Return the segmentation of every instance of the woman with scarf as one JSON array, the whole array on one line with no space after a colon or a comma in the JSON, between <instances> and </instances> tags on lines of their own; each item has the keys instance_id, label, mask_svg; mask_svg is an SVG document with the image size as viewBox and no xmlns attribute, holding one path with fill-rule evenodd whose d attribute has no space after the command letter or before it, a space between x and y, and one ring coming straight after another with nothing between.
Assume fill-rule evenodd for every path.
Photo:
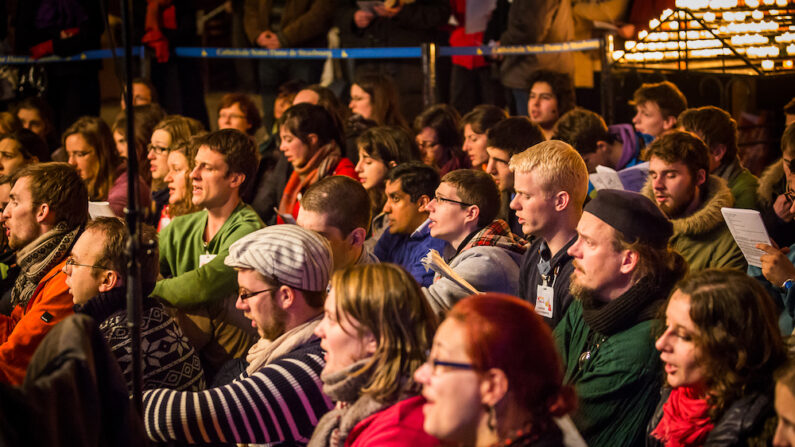
<instances>
[{"instance_id":1,"label":"woman with scarf","mask_svg":"<svg viewBox=\"0 0 795 447\"><path fill-rule=\"evenodd\" d=\"M342 156L343 138L342 132L333 116L321 106L303 103L294 106L287 110L282 117L279 129L281 142L280 149L293 167L293 172L288 180L282 195L279 207L279 216L290 216L297 219L300 198L307 188L322 178L332 175L344 175L358 180L353 163L348 159Z\"/></svg>"},{"instance_id":2,"label":"woman with scarf","mask_svg":"<svg viewBox=\"0 0 795 447\"><path fill-rule=\"evenodd\" d=\"M563 384L563 371L549 328L528 303L508 295L489 293L464 298L452 308L436 333L429 359L415 374L415 380L423 384L423 396L428 400L424 407L426 432L454 445L477 446L522 446L551 447L564 445L564 429L570 441L581 440L571 420L564 416L574 408L576 399L573 388Z\"/></svg>"},{"instance_id":3,"label":"woman with scarf","mask_svg":"<svg viewBox=\"0 0 795 447\"><path fill-rule=\"evenodd\" d=\"M662 398L648 426L647 445L672 447L697 445L720 446L770 445L773 435L773 372L786 358L785 346L779 333L775 305L761 285L743 273L729 270L707 269L691 275L680 282L665 306L665 330L656 342L664 368L667 385L661 391Z\"/></svg>"},{"instance_id":4,"label":"woman with scarf","mask_svg":"<svg viewBox=\"0 0 795 447\"><path fill-rule=\"evenodd\" d=\"M410 275L396 264L356 265L335 274L330 283L330 293L326 300L324 318L314 332L321 338L321 347L325 352L326 364L321 375L324 393L336 402L336 406L319 421L308 446L406 446L421 447L439 445L438 441L422 431L424 399L419 396L419 389L412 379L412 373L424 363L436 325L436 319L419 287Z\"/></svg>"}]
</instances>

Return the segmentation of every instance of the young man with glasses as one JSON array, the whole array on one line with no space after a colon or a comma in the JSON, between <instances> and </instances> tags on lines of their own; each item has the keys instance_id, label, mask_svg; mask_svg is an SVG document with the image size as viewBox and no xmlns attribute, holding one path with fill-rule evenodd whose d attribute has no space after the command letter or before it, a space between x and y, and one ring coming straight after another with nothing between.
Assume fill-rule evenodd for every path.
<instances>
[{"instance_id":1,"label":"young man with glasses","mask_svg":"<svg viewBox=\"0 0 795 447\"><path fill-rule=\"evenodd\" d=\"M659 395L659 374L662 369L652 333L659 307L667 298L674 285L686 273L687 265L682 256L670 249L668 242L674 227L652 201L635 192L605 189L586 205L577 227L578 239L567 251L573 258L574 271L570 276L570 291L575 299L553 333L564 367L564 383L574 387L579 400L578 409L571 417L590 447L643 445L644 427L654 411Z\"/></svg>"},{"instance_id":2,"label":"young man with glasses","mask_svg":"<svg viewBox=\"0 0 795 447\"><path fill-rule=\"evenodd\" d=\"M181 392L164 389L146 391L143 396L144 420L149 437L154 441L178 441L192 443L244 443L278 445L306 445L319 419L334 405L323 393L320 375L326 363L319 339L313 332L323 318L323 310L332 264L331 246L321 235L294 225L286 224L265 228L240 239L230 247L225 263L228 267L236 269L239 288L236 308L241 309L260 335L260 340L248 351L246 371L230 384L198 393Z\"/></svg>"},{"instance_id":3,"label":"young man with glasses","mask_svg":"<svg viewBox=\"0 0 795 447\"><path fill-rule=\"evenodd\" d=\"M18 171L13 178L8 204L3 211L3 221L10 249L17 251L17 262L21 271L11 291L11 304L13 308L10 316L0 315L0 382L17 385L23 382L27 367L36 348L47 333L54 325L72 313L72 297L65 282L66 276L63 271L68 253L88 219L88 193L84 183L74 168L64 163L43 163L27 166Z\"/></svg>"},{"instance_id":4,"label":"young man with glasses","mask_svg":"<svg viewBox=\"0 0 795 447\"><path fill-rule=\"evenodd\" d=\"M498 217L506 221L514 235L524 235L522 227L518 222L515 211L510 208L511 201L515 195L514 186L514 174L509 167L511 157L545 140L541 129L538 125L533 123L526 117L510 117L494 125L487 133L486 151L488 155L488 160L486 171L492 176L500 191L500 207Z\"/></svg>"},{"instance_id":5,"label":"young man with glasses","mask_svg":"<svg viewBox=\"0 0 795 447\"><path fill-rule=\"evenodd\" d=\"M100 217L89 222L83 233L75 243L63 269L67 276L66 283L73 297L76 312L90 315L97 323L101 332L115 356L127 382L128 388L132 392L132 354L128 328L127 299L127 263L126 248L129 238L125 223L120 218ZM158 262L157 237L153 227L143 224L141 233L144 245L139 252L140 274L143 294L141 335L143 350L142 380L144 389L165 387L178 390L199 391L205 388L204 374L199 357L178 325L167 313L160 302L147 296L155 284L158 273Z\"/></svg>"},{"instance_id":6,"label":"young man with glasses","mask_svg":"<svg viewBox=\"0 0 795 447\"><path fill-rule=\"evenodd\" d=\"M518 294L519 264L527 243L511 233L506 222L495 218L498 210L499 192L495 183L489 175L480 170L467 169L450 172L443 177L434 197L425 207L429 212L429 226L431 236L448 242L454 250L454 255L447 262L455 273L481 292L500 292L514 295ZM437 273L432 284L424 290L434 311L442 315L459 300L472 293L447 276Z\"/></svg>"}]
</instances>

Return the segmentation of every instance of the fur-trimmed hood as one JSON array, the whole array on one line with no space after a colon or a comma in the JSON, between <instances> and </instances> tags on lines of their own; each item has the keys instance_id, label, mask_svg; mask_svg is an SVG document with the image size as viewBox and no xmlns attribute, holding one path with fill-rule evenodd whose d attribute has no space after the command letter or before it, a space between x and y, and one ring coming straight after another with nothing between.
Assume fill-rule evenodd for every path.
<instances>
[{"instance_id":1,"label":"fur-trimmed hood","mask_svg":"<svg viewBox=\"0 0 795 447\"><path fill-rule=\"evenodd\" d=\"M720 209L723 207L732 207L734 204L734 199L728 186L725 180L710 174L706 183L706 189L702 188L702 193L706 193L701 206L697 211L690 215L685 217L675 219L671 219L674 235L694 235L706 233L713 230L718 226L724 223L724 219ZM650 179L642 190L643 195L649 198L656 203Z\"/></svg>"},{"instance_id":2,"label":"fur-trimmed hood","mask_svg":"<svg viewBox=\"0 0 795 447\"><path fill-rule=\"evenodd\" d=\"M781 159L779 159L763 171L763 172L759 179L759 186L757 192L759 203L765 205L771 205L775 200L776 196L782 193L781 187L785 185L785 175Z\"/></svg>"}]
</instances>

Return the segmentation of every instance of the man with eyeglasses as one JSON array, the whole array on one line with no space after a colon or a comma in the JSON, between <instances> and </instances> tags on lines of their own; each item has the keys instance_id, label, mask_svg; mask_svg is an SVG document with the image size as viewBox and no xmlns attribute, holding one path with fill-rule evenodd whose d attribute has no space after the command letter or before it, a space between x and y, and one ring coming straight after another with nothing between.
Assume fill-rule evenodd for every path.
<instances>
[{"instance_id":1,"label":"man with eyeglasses","mask_svg":"<svg viewBox=\"0 0 795 447\"><path fill-rule=\"evenodd\" d=\"M578 239L568 249L568 254L574 258L574 269L570 277L570 291L575 300L552 333L564 366L564 383L575 387L580 407L571 417L589 446L629 446L642 445L646 424L655 409L659 394L659 375L662 368L652 332L659 309L676 283L687 272L687 263L668 243L674 228L654 203L638 193L605 189L586 205L577 227Z\"/></svg>"},{"instance_id":2,"label":"man with eyeglasses","mask_svg":"<svg viewBox=\"0 0 795 447\"><path fill-rule=\"evenodd\" d=\"M454 250L453 256L446 260L452 270L480 292L501 292L517 296L519 279L519 263L528 243L511 233L506 222L497 218L499 192L492 178L482 170L464 169L450 172L443 177L434 197L425 207L429 212L429 226L431 236L448 242ZM442 315L458 301L472 293L453 278L437 272L433 284L423 289L434 311Z\"/></svg>"},{"instance_id":3,"label":"man with eyeglasses","mask_svg":"<svg viewBox=\"0 0 795 447\"><path fill-rule=\"evenodd\" d=\"M760 211L769 234L779 247L789 246L795 243L795 123L791 123L786 128L781 138L781 146L782 156L779 162L775 162L762 173L759 180L758 194Z\"/></svg>"},{"instance_id":4,"label":"man with eyeglasses","mask_svg":"<svg viewBox=\"0 0 795 447\"><path fill-rule=\"evenodd\" d=\"M83 233L75 243L62 271L67 275L66 283L73 298L76 312L89 315L98 323L99 329L115 356L127 383L128 388L132 393L132 350L128 327L127 298L127 267L126 246L130 239L124 220L112 217L100 217L88 222ZM144 247L139 251L140 275L143 293L141 335L143 349L142 370L143 389L166 387L179 390L199 391L205 388L204 374L199 357L175 321L168 315L160 302L148 296L157 278L158 264L157 235L151 226L143 225L141 231Z\"/></svg>"},{"instance_id":5,"label":"man with eyeglasses","mask_svg":"<svg viewBox=\"0 0 795 447\"><path fill-rule=\"evenodd\" d=\"M0 382L17 385L22 384L28 364L37 346L53 326L72 313L72 297L65 282L67 276L62 272L70 249L78 237L88 218L88 193L84 183L74 168L64 163L41 163L27 166L18 171L13 178L8 204L3 211L3 223L10 248L17 251L17 262L20 268L20 273L12 289L11 302L13 309L10 316L0 315Z\"/></svg>"},{"instance_id":6,"label":"man with eyeglasses","mask_svg":"<svg viewBox=\"0 0 795 447\"><path fill-rule=\"evenodd\" d=\"M254 143L245 134L233 129L223 129L197 138L195 142L198 148L192 173L192 202L203 210L175 218L160 234L160 272L164 279L158 281L152 293L176 308L174 314L183 330L200 352L206 373L210 378L225 361L244 355L254 340L254 335L241 313L233 308L233 297L237 287L234 271L222 263L232 243L264 226L255 211L241 200L241 196L252 183L257 164Z\"/></svg>"},{"instance_id":7,"label":"man with eyeglasses","mask_svg":"<svg viewBox=\"0 0 795 447\"><path fill-rule=\"evenodd\" d=\"M143 395L144 419L148 436L154 441L179 441L191 443L247 443L277 445L306 445L318 421L334 404L324 395L320 375L326 363L319 339L313 331L323 318L323 308L332 267L331 245L321 235L294 225L286 224L262 229L239 240L231 246L225 264L237 270L239 289L236 307L244 312L260 335L260 341L247 352L245 373L231 383L199 393L180 392L163 389L147 391Z\"/></svg>"},{"instance_id":8,"label":"man with eyeglasses","mask_svg":"<svg viewBox=\"0 0 795 447\"><path fill-rule=\"evenodd\" d=\"M508 223L511 230L514 234L521 236L525 234L522 229L522 225L518 223L516 212L510 208L510 203L515 195L514 186L514 173L510 170L509 165L512 156L521 152L545 140L541 129L538 125L533 123L526 117L511 117L494 125L487 133L486 151L488 155L488 160L486 171L492 176L500 191L500 208L498 217Z\"/></svg>"}]
</instances>

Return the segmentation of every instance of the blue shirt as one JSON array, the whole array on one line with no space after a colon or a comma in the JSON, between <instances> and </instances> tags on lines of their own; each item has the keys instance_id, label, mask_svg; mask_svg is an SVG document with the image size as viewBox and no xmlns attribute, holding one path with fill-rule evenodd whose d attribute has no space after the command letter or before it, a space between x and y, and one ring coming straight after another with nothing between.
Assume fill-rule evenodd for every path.
<instances>
[{"instance_id":1,"label":"blue shirt","mask_svg":"<svg viewBox=\"0 0 795 447\"><path fill-rule=\"evenodd\" d=\"M392 234L388 227L384 232L374 248L374 253L381 262L391 262L402 266L410 273L421 286L428 287L433 283L434 271L425 269L420 260L427 254L430 249L434 249L443 255L447 242L430 236L429 220L425 220L411 235L403 234Z\"/></svg>"}]
</instances>

